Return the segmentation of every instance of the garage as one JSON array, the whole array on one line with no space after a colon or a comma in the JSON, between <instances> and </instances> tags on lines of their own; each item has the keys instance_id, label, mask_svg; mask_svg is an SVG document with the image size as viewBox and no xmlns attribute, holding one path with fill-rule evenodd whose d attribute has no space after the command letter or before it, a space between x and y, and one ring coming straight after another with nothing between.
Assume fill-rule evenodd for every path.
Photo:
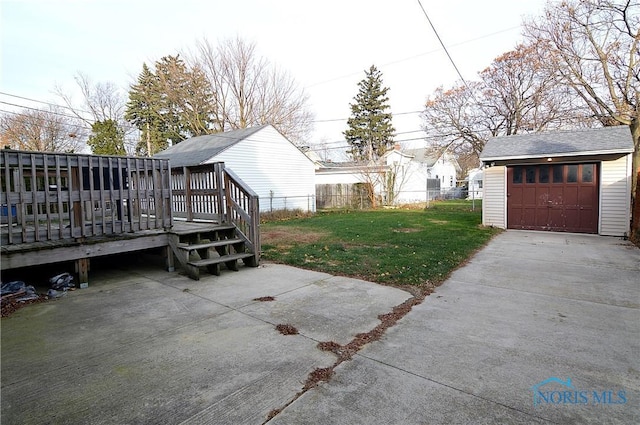
<instances>
[{"instance_id":1,"label":"garage","mask_svg":"<svg viewBox=\"0 0 640 425\"><path fill-rule=\"evenodd\" d=\"M560 231L580 233L598 233L598 163L581 163L579 164L556 164L520 165L507 167L507 218L508 228L514 229Z\"/></svg>"},{"instance_id":2,"label":"garage","mask_svg":"<svg viewBox=\"0 0 640 425\"><path fill-rule=\"evenodd\" d=\"M483 225L509 229L598 234L627 237L630 229L630 212L633 141L628 125L600 128L513 135L492 138L486 144L480 156L483 170Z\"/></svg>"}]
</instances>

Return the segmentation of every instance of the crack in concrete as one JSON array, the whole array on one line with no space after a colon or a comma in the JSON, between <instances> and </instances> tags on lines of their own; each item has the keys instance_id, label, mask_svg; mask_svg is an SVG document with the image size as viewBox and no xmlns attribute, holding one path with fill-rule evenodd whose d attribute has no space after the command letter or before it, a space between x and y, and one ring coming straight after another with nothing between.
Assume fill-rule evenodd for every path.
<instances>
[{"instance_id":1,"label":"crack in concrete","mask_svg":"<svg viewBox=\"0 0 640 425\"><path fill-rule=\"evenodd\" d=\"M345 361L350 360L366 345L382 338L386 331L412 310L413 307L423 302L426 297L431 294L432 289L424 289L393 308L391 312L379 315L380 324L369 332L357 334L348 344L341 345L333 341L319 342L317 346L320 350L333 352L337 357L337 360L330 366L326 368L316 368L309 374L302 389L289 401L281 407L270 411L262 425L265 425L298 399L309 390L315 387L321 382L328 382L333 376L336 368Z\"/></svg>"}]
</instances>

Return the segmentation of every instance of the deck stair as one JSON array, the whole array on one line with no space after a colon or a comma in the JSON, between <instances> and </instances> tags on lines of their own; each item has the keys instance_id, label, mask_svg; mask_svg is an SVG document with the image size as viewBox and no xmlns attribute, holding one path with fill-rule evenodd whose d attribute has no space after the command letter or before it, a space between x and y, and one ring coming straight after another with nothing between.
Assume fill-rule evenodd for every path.
<instances>
[{"instance_id":1,"label":"deck stair","mask_svg":"<svg viewBox=\"0 0 640 425\"><path fill-rule=\"evenodd\" d=\"M238 261L242 260L243 264L253 267L257 266L257 258L235 226L231 224L225 225L210 224L212 225L189 229L177 229L173 231L172 246L173 251L178 261L189 277L199 281L201 268L206 268L210 274L220 275L222 264L229 270L238 271Z\"/></svg>"}]
</instances>

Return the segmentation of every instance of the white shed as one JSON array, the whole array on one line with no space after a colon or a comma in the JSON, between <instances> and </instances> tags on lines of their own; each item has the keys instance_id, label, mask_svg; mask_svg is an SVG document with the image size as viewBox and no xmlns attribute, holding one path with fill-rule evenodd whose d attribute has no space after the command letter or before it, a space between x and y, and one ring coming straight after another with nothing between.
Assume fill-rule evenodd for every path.
<instances>
[{"instance_id":1,"label":"white shed","mask_svg":"<svg viewBox=\"0 0 640 425\"><path fill-rule=\"evenodd\" d=\"M315 211L315 165L302 151L270 125L261 126L215 134L194 137L183 141L155 155L156 158L169 158L171 167L179 167L222 162L245 182L260 198L260 210L263 212L286 209L300 209L304 211Z\"/></svg>"},{"instance_id":2,"label":"white shed","mask_svg":"<svg viewBox=\"0 0 640 425\"><path fill-rule=\"evenodd\" d=\"M633 141L628 125L602 128L527 134L493 138L488 141L480 157L484 168L483 224L502 228L587 233L615 236L628 235L630 228L630 211Z\"/></svg>"}]
</instances>

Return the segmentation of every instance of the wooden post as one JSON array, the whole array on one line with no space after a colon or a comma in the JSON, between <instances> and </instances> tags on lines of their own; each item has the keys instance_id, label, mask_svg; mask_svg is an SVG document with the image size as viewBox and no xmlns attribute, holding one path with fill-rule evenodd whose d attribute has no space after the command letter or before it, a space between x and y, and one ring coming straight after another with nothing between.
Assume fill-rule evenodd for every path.
<instances>
[{"instance_id":1,"label":"wooden post","mask_svg":"<svg viewBox=\"0 0 640 425\"><path fill-rule=\"evenodd\" d=\"M88 273L90 269L90 258L83 258L76 260L75 265L76 272L78 273L79 284L80 288L84 288L88 286Z\"/></svg>"},{"instance_id":2,"label":"wooden post","mask_svg":"<svg viewBox=\"0 0 640 425\"><path fill-rule=\"evenodd\" d=\"M167 271L172 272L176 271L175 270L174 255L171 245L166 246L166 263Z\"/></svg>"}]
</instances>

